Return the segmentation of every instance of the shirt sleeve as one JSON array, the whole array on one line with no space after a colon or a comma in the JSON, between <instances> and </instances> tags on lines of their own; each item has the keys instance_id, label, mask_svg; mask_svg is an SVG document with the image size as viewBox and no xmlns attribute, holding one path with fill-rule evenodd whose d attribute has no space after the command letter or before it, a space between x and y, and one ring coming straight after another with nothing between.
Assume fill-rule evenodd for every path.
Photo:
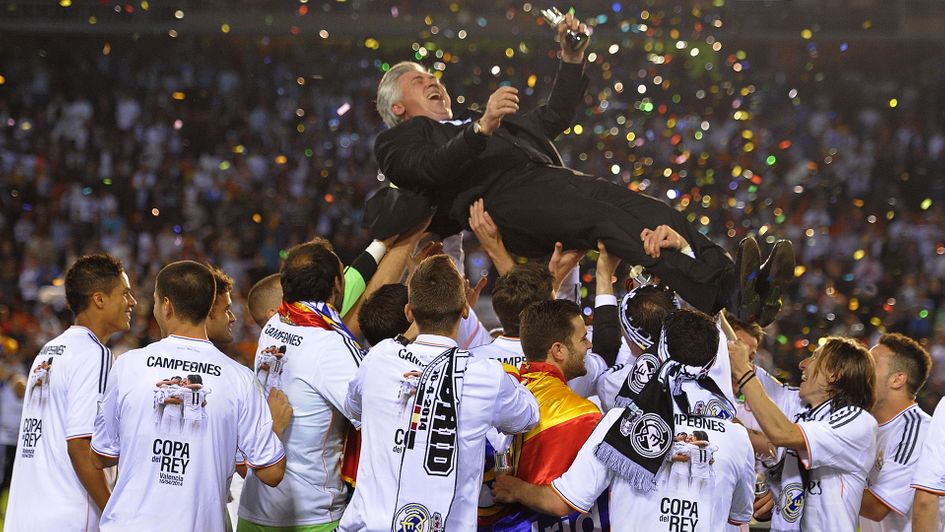
<instances>
[{"instance_id":1,"label":"shirt sleeve","mask_svg":"<svg viewBox=\"0 0 945 532\"><path fill-rule=\"evenodd\" d=\"M99 401L106 388L108 374L111 368L112 362L111 352L103 346L97 346L100 352L81 360L69 368L69 379L67 385L66 413L65 428L66 439L87 438L92 436Z\"/></svg>"},{"instance_id":2,"label":"shirt sleeve","mask_svg":"<svg viewBox=\"0 0 945 532\"><path fill-rule=\"evenodd\" d=\"M348 391L345 400L345 408L349 415L350 421L354 424L356 428L360 428L362 412L362 393L364 376L369 364L369 359L365 359L352 380L348 383Z\"/></svg>"},{"instance_id":3,"label":"shirt sleeve","mask_svg":"<svg viewBox=\"0 0 945 532\"><path fill-rule=\"evenodd\" d=\"M875 457L875 443L877 424L871 415L859 408L853 407L846 407L831 413L829 417L819 420L802 421L798 423L805 440L805 449L799 451L799 457L807 469L812 469L827 466L846 471L855 471L863 468L864 463L872 463Z\"/></svg>"},{"instance_id":4,"label":"shirt sleeve","mask_svg":"<svg viewBox=\"0 0 945 532\"><path fill-rule=\"evenodd\" d=\"M916 467L912 482L911 487L940 495L945 495L945 451L945 445L941 442L945 442L945 398L943 398L935 409Z\"/></svg>"},{"instance_id":5,"label":"shirt sleeve","mask_svg":"<svg viewBox=\"0 0 945 532\"><path fill-rule=\"evenodd\" d=\"M493 366L499 386L493 413L493 426L503 433L510 434L521 433L531 429L539 421L539 410L537 402L533 394L513 377L505 372L497 361L487 360L481 362Z\"/></svg>"},{"instance_id":6,"label":"shirt sleeve","mask_svg":"<svg viewBox=\"0 0 945 532\"><path fill-rule=\"evenodd\" d=\"M761 383L765 391L772 400L787 417L793 421L802 408L802 402L800 398L798 388L787 385L782 383L758 365L755 371L756 376Z\"/></svg>"},{"instance_id":7,"label":"shirt sleeve","mask_svg":"<svg viewBox=\"0 0 945 532\"><path fill-rule=\"evenodd\" d=\"M552 482L552 488L569 506L582 513L588 513L600 495L611 483L613 473L596 458L594 452L598 444L602 442L607 432L620 415L623 409L615 409L608 412L606 416L600 421L588 439L581 448L569 469L560 477Z\"/></svg>"},{"instance_id":8,"label":"shirt sleeve","mask_svg":"<svg viewBox=\"0 0 945 532\"><path fill-rule=\"evenodd\" d=\"M483 326L474 310L471 307L468 316L461 320L458 338L458 344L460 348L466 350L488 344L493 340L487 329Z\"/></svg>"},{"instance_id":9,"label":"shirt sleeve","mask_svg":"<svg viewBox=\"0 0 945 532\"><path fill-rule=\"evenodd\" d=\"M751 521L753 512L755 471L755 457L746 431L742 430L744 441L744 446L743 458L736 463L736 484L733 494L729 517L730 523L747 523Z\"/></svg>"},{"instance_id":10,"label":"shirt sleeve","mask_svg":"<svg viewBox=\"0 0 945 532\"><path fill-rule=\"evenodd\" d=\"M106 385L102 399L98 406L94 421L94 426L91 444L91 448L96 454L116 459L120 454L121 447L120 443L119 420L120 407L118 401L118 380L114 374Z\"/></svg>"},{"instance_id":11,"label":"shirt sleeve","mask_svg":"<svg viewBox=\"0 0 945 532\"><path fill-rule=\"evenodd\" d=\"M348 392L348 384L355 376L363 357L362 351L339 335L334 345L324 351L318 359L319 367L312 370L314 386L321 395L338 410L344 414L348 419L353 419L346 407L346 399Z\"/></svg>"},{"instance_id":12,"label":"shirt sleeve","mask_svg":"<svg viewBox=\"0 0 945 532\"><path fill-rule=\"evenodd\" d=\"M608 368L607 364L600 356L592 352L586 355L585 360L585 375L569 380L568 385L574 392L582 397L587 398L597 394L597 382Z\"/></svg>"},{"instance_id":13,"label":"shirt sleeve","mask_svg":"<svg viewBox=\"0 0 945 532\"><path fill-rule=\"evenodd\" d=\"M353 265L345 268L344 273L344 293L342 303L342 307L339 314L343 319L363 294L366 288L366 282L364 277L358 269Z\"/></svg>"},{"instance_id":14,"label":"shirt sleeve","mask_svg":"<svg viewBox=\"0 0 945 532\"><path fill-rule=\"evenodd\" d=\"M248 389L241 404L238 419L238 451L244 455L249 466L254 469L261 469L272 465L280 461L286 454L282 443L272 429L273 422L267 401L264 395L262 386L254 379L248 379Z\"/></svg>"},{"instance_id":15,"label":"shirt sleeve","mask_svg":"<svg viewBox=\"0 0 945 532\"><path fill-rule=\"evenodd\" d=\"M623 385L626 381L633 366L632 362L627 364L621 364L607 368L597 381L597 392L598 398L601 404L602 410L607 411L614 407L616 397Z\"/></svg>"}]
</instances>

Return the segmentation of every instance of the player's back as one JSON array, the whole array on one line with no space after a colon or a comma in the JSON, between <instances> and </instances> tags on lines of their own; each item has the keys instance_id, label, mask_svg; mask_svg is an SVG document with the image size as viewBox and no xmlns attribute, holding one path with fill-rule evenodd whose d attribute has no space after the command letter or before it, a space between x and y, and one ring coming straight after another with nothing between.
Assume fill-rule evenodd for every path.
<instances>
[{"instance_id":1,"label":"player's back","mask_svg":"<svg viewBox=\"0 0 945 532\"><path fill-rule=\"evenodd\" d=\"M73 326L46 344L35 358L28 375L28 385L24 399L10 493L5 520L5 531L30 530L45 531L98 530L99 511L74 472L66 444L69 439L91 437L98 399L105 386L112 360L110 351L85 327Z\"/></svg>"},{"instance_id":2,"label":"player's back","mask_svg":"<svg viewBox=\"0 0 945 532\"><path fill-rule=\"evenodd\" d=\"M293 408L293 417L286 431L287 462L285 479L276 487L268 487L251 475L247 475L240 506L240 517L253 523L270 526L287 526L325 524L338 520L344 511L347 491L338 469L342 460L346 435L349 425L344 408L348 382L353 378L362 357L361 349L347 336L335 330L285 323L277 313L263 326L258 343L256 361L257 377L264 386L279 382ZM259 368L263 361L268 362L269 370Z\"/></svg>"},{"instance_id":3,"label":"player's back","mask_svg":"<svg viewBox=\"0 0 945 532\"><path fill-rule=\"evenodd\" d=\"M116 487L102 517L102 530L165 530L168 511L172 508L175 525L186 530L223 530L225 480L234 472L237 449L245 454L251 467L265 467L280 461L285 451L271 429L271 418L261 390L254 382L251 372L216 349L209 341L172 335L146 347L125 353L116 362L96 425L92 451L106 457L118 457L119 474ZM181 415L167 416L171 411L187 409L187 402L176 394L163 394L160 402L155 399L156 383L179 379L182 384L178 392L198 396L192 403L198 404L202 414L196 419ZM201 394L195 390L197 386L212 390L213 394ZM163 401L163 417L154 414Z\"/></svg>"},{"instance_id":4,"label":"player's back","mask_svg":"<svg viewBox=\"0 0 945 532\"><path fill-rule=\"evenodd\" d=\"M475 526L479 489L482 481L485 438L488 429L498 425L511 432L525 430L537 421L537 403L528 391L509 377L498 362L485 357L470 356L461 350L457 358L463 358L462 389L458 402L458 415L455 420L432 414L427 410L413 412L413 396L411 392L399 393L406 373L421 370L456 344L443 337L422 334L415 343L404 346L392 340L381 342L369 352L356 382L360 392L362 447L357 477L372 479L359 484L342 524L342 530L389 530L396 514L399 495L424 483L423 476L403 465L406 451L419 438L415 432L432 423L434 432L456 435L449 443L439 441L430 445L453 456L455 460L455 489L449 514L442 517L446 530L472 530ZM435 426L440 422L455 423L453 428ZM423 500L414 500L416 504L423 506Z\"/></svg>"}]
</instances>

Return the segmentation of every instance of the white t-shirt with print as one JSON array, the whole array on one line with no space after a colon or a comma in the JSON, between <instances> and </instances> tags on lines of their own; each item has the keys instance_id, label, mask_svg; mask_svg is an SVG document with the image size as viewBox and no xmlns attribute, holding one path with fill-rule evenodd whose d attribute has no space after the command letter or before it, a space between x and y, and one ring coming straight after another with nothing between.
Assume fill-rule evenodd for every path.
<instances>
[{"instance_id":1,"label":"white t-shirt with print","mask_svg":"<svg viewBox=\"0 0 945 532\"><path fill-rule=\"evenodd\" d=\"M293 408L293 417L285 433L287 458L285 479L275 488L265 485L251 474L246 476L240 503L239 517L255 524L282 527L331 523L340 519L345 509L347 490L340 473L350 416L344 405L348 384L354 377L363 356L360 348L339 332L313 327L285 324L277 313L263 327L258 341L256 365L258 369L261 353L285 346L285 355L281 358L282 372L279 381Z\"/></svg>"},{"instance_id":2,"label":"white t-shirt with print","mask_svg":"<svg viewBox=\"0 0 945 532\"><path fill-rule=\"evenodd\" d=\"M914 490L910 486L931 419L917 404L912 404L890 420L878 426L877 441L878 453L868 477L868 490L891 510L880 523L860 516L860 528L862 532L908 532L912 530L911 523Z\"/></svg>"},{"instance_id":3,"label":"white t-shirt with print","mask_svg":"<svg viewBox=\"0 0 945 532\"><path fill-rule=\"evenodd\" d=\"M145 347L124 353L115 364L96 419L91 449L100 455L118 459L118 481L102 516L101 530L165 532L170 519L180 530L223 530L227 478L235 471L234 458L239 450L252 468L264 468L279 462L284 456L283 445L272 430L272 420L264 393L250 371L218 350L208 341L172 335ZM215 390L205 400L199 420L182 423L165 423L168 409L185 407L184 403L165 404L164 418L159 423L155 415L155 384L176 376Z\"/></svg>"},{"instance_id":4,"label":"white t-shirt with print","mask_svg":"<svg viewBox=\"0 0 945 532\"><path fill-rule=\"evenodd\" d=\"M4 526L7 531L31 530L52 532L97 530L100 512L75 473L67 449L67 440L92 436L99 396L104 392L112 362L111 352L86 327L72 326L44 346L34 360L28 376L28 387L24 399L10 492Z\"/></svg>"},{"instance_id":5,"label":"white t-shirt with print","mask_svg":"<svg viewBox=\"0 0 945 532\"><path fill-rule=\"evenodd\" d=\"M348 409L361 420L362 445L357 478L370 480L359 482L349 507L342 519L340 531L391 530L400 483L415 482L421 478L400 478L406 412L410 405L409 397L398 398L405 372L420 370L445 351L458 345L451 339L443 336L420 334L414 343L404 346L393 340L385 340L370 350L350 387L347 399ZM449 515L445 517L445 531L475 530L478 500L483 474L486 432L494 428L509 434L527 431L538 422L538 404L531 392L506 373L500 364L487 358L473 355L468 360L463 377L462 395L459 399L458 432L456 487Z\"/></svg>"},{"instance_id":6,"label":"white t-shirt with print","mask_svg":"<svg viewBox=\"0 0 945 532\"><path fill-rule=\"evenodd\" d=\"M689 462L665 462L657 475L657 488L647 493L638 490L603 464L593 453L612 426L624 412L623 408L611 408L582 447L571 467L560 477L552 482L552 488L569 506L586 513L602 492L610 487L610 518L613 532L701 530L721 530L730 521L741 523L750 521L752 512L754 477L754 459L747 433L743 427L726 420L688 416L681 413L674 403L675 433L703 431L714 450L709 471L700 470L693 474Z\"/></svg>"}]
</instances>

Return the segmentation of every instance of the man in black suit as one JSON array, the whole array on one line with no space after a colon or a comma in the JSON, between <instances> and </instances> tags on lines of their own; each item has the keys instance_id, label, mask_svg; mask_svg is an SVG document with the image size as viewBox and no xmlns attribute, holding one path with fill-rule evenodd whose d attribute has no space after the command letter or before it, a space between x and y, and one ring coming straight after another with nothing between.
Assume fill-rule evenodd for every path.
<instances>
[{"instance_id":1,"label":"man in black suit","mask_svg":"<svg viewBox=\"0 0 945 532\"><path fill-rule=\"evenodd\" d=\"M453 120L449 94L437 78L415 63L403 62L393 66L378 84L377 108L389 129L377 135L374 153L384 175L398 187L425 195L438 209L430 228L444 236L457 232L468 217L469 205L480 197L501 231L505 244L511 252L528 257L544 256L559 240L568 249L593 249L601 239L609 251L631 264L640 264L663 280L695 307L711 314L734 303L733 296L739 287L739 276L724 250L696 230L679 211L656 199L565 167L552 141L570 126L589 80L584 73L584 46L574 51L566 44L565 31L587 31L570 13L557 29L561 44L561 63L547 103L520 115L517 88L501 87L490 96L483 113L474 113L469 121ZM754 292L753 281L742 281L743 292ZM757 272L758 260L744 271Z\"/></svg>"}]
</instances>

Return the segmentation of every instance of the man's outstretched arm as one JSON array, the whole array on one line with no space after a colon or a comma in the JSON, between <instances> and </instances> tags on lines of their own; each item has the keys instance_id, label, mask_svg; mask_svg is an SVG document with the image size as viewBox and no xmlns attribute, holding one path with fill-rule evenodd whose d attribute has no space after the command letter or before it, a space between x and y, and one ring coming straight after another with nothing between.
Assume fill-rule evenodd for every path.
<instances>
[{"instance_id":1,"label":"man's outstretched arm","mask_svg":"<svg viewBox=\"0 0 945 532\"><path fill-rule=\"evenodd\" d=\"M547 103L529 112L540 124L547 138L554 139L571 126L590 78L584 74L584 52L591 38L586 39L583 47L576 51L570 49L565 34L568 29L587 33L587 27L569 13L558 27L558 39L561 44L561 62Z\"/></svg>"}]
</instances>

